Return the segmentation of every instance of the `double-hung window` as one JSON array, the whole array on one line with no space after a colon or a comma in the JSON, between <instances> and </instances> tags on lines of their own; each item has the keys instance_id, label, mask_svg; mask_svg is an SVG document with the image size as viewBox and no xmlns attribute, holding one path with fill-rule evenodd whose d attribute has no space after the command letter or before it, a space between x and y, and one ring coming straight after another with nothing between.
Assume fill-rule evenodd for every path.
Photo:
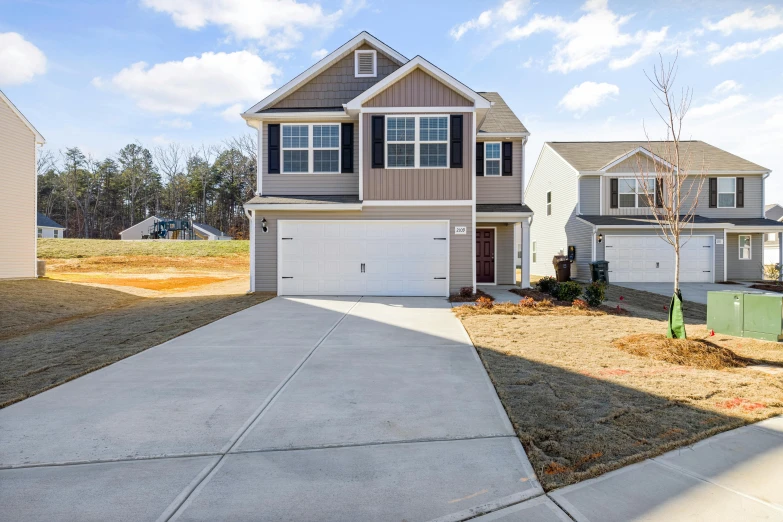
<instances>
[{"instance_id":1,"label":"double-hung window","mask_svg":"<svg viewBox=\"0 0 783 522\"><path fill-rule=\"evenodd\" d=\"M637 208L648 207L648 201L641 182L635 178L618 178L618 206L622 208ZM655 200L656 180L649 183L648 189L653 200Z\"/></svg>"},{"instance_id":2,"label":"double-hung window","mask_svg":"<svg viewBox=\"0 0 783 522\"><path fill-rule=\"evenodd\" d=\"M552 192L550 191L546 193L546 215L549 215L548 216L552 214Z\"/></svg>"},{"instance_id":3,"label":"double-hung window","mask_svg":"<svg viewBox=\"0 0 783 522\"><path fill-rule=\"evenodd\" d=\"M339 139L340 128L339 124L283 124L282 131L283 173L339 173L340 159Z\"/></svg>"},{"instance_id":4,"label":"double-hung window","mask_svg":"<svg viewBox=\"0 0 783 522\"><path fill-rule=\"evenodd\" d=\"M738 235L739 255L739 260L751 260L751 235Z\"/></svg>"},{"instance_id":5,"label":"double-hung window","mask_svg":"<svg viewBox=\"0 0 783 522\"><path fill-rule=\"evenodd\" d=\"M498 142L487 142L485 145L485 163L484 176L501 176L501 144Z\"/></svg>"},{"instance_id":6,"label":"double-hung window","mask_svg":"<svg viewBox=\"0 0 783 522\"><path fill-rule=\"evenodd\" d=\"M420 167L447 167L447 156L448 118L444 116L442 117L419 117L419 131L420 143L419 148Z\"/></svg>"},{"instance_id":7,"label":"double-hung window","mask_svg":"<svg viewBox=\"0 0 783 522\"><path fill-rule=\"evenodd\" d=\"M54 238L58 238L59 232L58 230L54 230L53 232L53 236Z\"/></svg>"},{"instance_id":8,"label":"double-hung window","mask_svg":"<svg viewBox=\"0 0 783 522\"><path fill-rule=\"evenodd\" d=\"M736 178L730 177L721 177L717 179L718 204L718 208L734 208L736 205Z\"/></svg>"},{"instance_id":9,"label":"double-hung window","mask_svg":"<svg viewBox=\"0 0 783 522\"><path fill-rule=\"evenodd\" d=\"M448 152L449 120L448 116L386 116L386 168L448 168Z\"/></svg>"},{"instance_id":10,"label":"double-hung window","mask_svg":"<svg viewBox=\"0 0 783 522\"><path fill-rule=\"evenodd\" d=\"M411 168L415 167L415 157L416 135L415 129L416 117L388 117L386 122L387 130L387 168Z\"/></svg>"}]
</instances>

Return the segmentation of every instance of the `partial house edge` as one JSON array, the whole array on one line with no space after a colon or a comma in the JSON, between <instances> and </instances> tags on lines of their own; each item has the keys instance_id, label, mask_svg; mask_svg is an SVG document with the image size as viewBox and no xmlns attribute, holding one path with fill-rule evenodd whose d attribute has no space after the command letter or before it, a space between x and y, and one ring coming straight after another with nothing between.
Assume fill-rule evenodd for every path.
<instances>
[{"instance_id":1,"label":"partial house edge","mask_svg":"<svg viewBox=\"0 0 783 522\"><path fill-rule=\"evenodd\" d=\"M46 143L44 138L23 114L3 92L4 91L0 90L0 97L11 109L16 115L28 128L35 136L36 144L42 145Z\"/></svg>"}]
</instances>

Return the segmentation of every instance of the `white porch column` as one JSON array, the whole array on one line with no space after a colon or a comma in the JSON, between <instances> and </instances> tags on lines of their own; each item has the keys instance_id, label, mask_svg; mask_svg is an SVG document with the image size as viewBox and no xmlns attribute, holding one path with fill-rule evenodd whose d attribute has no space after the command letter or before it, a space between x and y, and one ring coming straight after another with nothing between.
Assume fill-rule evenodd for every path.
<instances>
[{"instance_id":1,"label":"white porch column","mask_svg":"<svg viewBox=\"0 0 783 522\"><path fill-rule=\"evenodd\" d=\"M521 222L521 248L522 252L521 263L521 277L520 288L530 288L530 250L531 246L530 239L530 227L529 218Z\"/></svg>"},{"instance_id":2,"label":"white porch column","mask_svg":"<svg viewBox=\"0 0 783 522\"><path fill-rule=\"evenodd\" d=\"M778 262L782 269L783 267L783 232L778 232L779 253L779 257ZM783 281L783 270L780 270L779 279L779 281Z\"/></svg>"},{"instance_id":3,"label":"white porch column","mask_svg":"<svg viewBox=\"0 0 783 522\"><path fill-rule=\"evenodd\" d=\"M258 124L257 153L257 195L262 195L262 186L263 156L263 140L262 136L263 122L259 120Z\"/></svg>"}]
</instances>

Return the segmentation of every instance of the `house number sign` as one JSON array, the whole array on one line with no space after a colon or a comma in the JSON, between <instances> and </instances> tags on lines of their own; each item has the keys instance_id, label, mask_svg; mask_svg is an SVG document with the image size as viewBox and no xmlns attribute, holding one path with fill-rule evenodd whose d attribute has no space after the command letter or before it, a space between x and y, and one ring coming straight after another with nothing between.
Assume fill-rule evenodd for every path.
<instances>
[{"instance_id":1,"label":"house number sign","mask_svg":"<svg viewBox=\"0 0 783 522\"><path fill-rule=\"evenodd\" d=\"M465 226L455 226L454 229L454 234L457 235L465 235L467 231L467 227Z\"/></svg>"}]
</instances>

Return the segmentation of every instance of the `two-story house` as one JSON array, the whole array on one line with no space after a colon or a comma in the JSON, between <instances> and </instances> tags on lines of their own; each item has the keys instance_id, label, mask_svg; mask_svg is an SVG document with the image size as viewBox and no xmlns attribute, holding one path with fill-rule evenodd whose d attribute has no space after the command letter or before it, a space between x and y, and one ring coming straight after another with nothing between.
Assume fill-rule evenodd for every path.
<instances>
[{"instance_id":1,"label":"two-story house","mask_svg":"<svg viewBox=\"0 0 783 522\"><path fill-rule=\"evenodd\" d=\"M780 263L783 258L781 255L781 245L783 244L779 239L778 234L774 233L768 233L765 239L764 246L764 265ZM779 204L773 203L765 205L765 216L769 219L783 223L783 207Z\"/></svg>"},{"instance_id":2,"label":"two-story house","mask_svg":"<svg viewBox=\"0 0 783 522\"><path fill-rule=\"evenodd\" d=\"M590 262L598 260L609 261L609 282L671 282L674 277L674 252L672 246L660 237L660 229L654 219L639 181L641 170L654 176L654 162L662 162L666 144L661 142L547 142L543 147L526 190L525 200L536 213L531 229L531 272L537 275L553 275L552 257L556 254L567 254L569 246L576 248L571 277L581 280L590 280ZM770 170L701 141L692 141L685 144L691 156L694 172L705 166L705 178L694 175L684 181L682 209L688 209L698 193L695 216L687 234L681 240L681 282L714 282L761 279L763 270L763 247L765 234L783 232L783 223L765 218L764 182ZM661 206L664 196L655 196L656 204ZM651 182L652 190L661 190L660 184Z\"/></svg>"},{"instance_id":3,"label":"two-story house","mask_svg":"<svg viewBox=\"0 0 783 522\"><path fill-rule=\"evenodd\" d=\"M258 194L244 205L251 222L251 289L286 295L377 295L442 296L478 284L515 284L518 257L514 237L518 229L523 250L528 241L531 210L524 205L524 149L529 133L498 93L474 91L420 56L409 59L364 31L241 115L258 133ZM527 286L530 266L522 262L522 284Z\"/></svg>"}]
</instances>

